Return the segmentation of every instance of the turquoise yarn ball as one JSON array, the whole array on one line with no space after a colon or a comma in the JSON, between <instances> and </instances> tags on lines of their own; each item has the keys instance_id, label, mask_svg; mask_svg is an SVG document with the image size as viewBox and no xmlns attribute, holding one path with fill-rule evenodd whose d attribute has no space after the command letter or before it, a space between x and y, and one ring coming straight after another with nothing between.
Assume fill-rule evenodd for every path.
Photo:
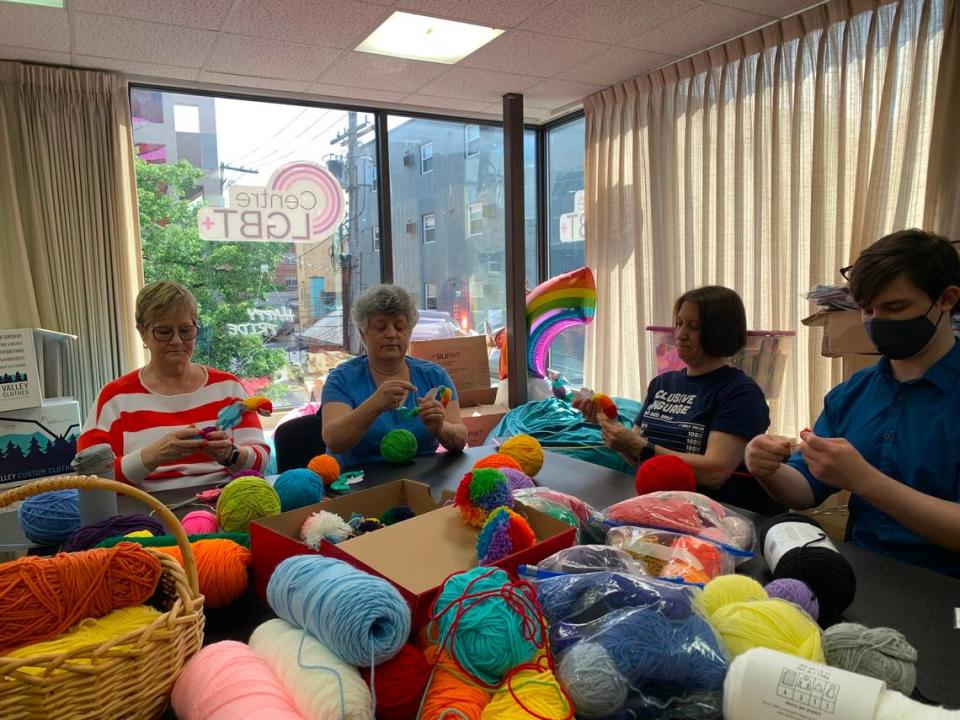
<instances>
[{"instance_id":1,"label":"turquoise yarn ball","mask_svg":"<svg viewBox=\"0 0 960 720\"><path fill-rule=\"evenodd\" d=\"M536 602L519 588L497 592L512 584L505 570L478 567L448 578L435 602L434 613L439 646L447 648L467 672L491 685L498 685L512 669L533 659L544 641L539 631L532 633L533 637L524 637L524 621L527 616L527 634L539 612Z\"/></svg>"},{"instance_id":2,"label":"turquoise yarn ball","mask_svg":"<svg viewBox=\"0 0 960 720\"><path fill-rule=\"evenodd\" d=\"M402 428L392 430L385 434L380 443L380 453L385 460L391 463L401 464L411 461L416 454L418 447L416 436L410 431Z\"/></svg>"},{"instance_id":3,"label":"turquoise yarn ball","mask_svg":"<svg viewBox=\"0 0 960 720\"><path fill-rule=\"evenodd\" d=\"M44 493L25 499L18 510L18 520L25 536L31 541L39 545L60 545L70 538L80 527L79 494L77 489L66 489Z\"/></svg>"},{"instance_id":4,"label":"turquoise yarn ball","mask_svg":"<svg viewBox=\"0 0 960 720\"><path fill-rule=\"evenodd\" d=\"M294 468L281 473L274 482L274 488L280 499L282 512L284 512L320 502L324 499L324 487L323 482L317 474L305 468Z\"/></svg>"}]
</instances>

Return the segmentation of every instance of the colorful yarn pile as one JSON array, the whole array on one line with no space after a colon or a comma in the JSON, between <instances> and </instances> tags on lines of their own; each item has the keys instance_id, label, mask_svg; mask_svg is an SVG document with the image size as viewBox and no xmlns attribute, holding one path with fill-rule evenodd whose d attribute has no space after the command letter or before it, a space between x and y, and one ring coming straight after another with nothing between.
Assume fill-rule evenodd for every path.
<instances>
[{"instance_id":1,"label":"colorful yarn pile","mask_svg":"<svg viewBox=\"0 0 960 720\"><path fill-rule=\"evenodd\" d=\"M80 528L79 497L77 489L65 489L39 494L26 498L21 504L17 512L18 521L25 536L31 541L39 545L56 546L66 541Z\"/></svg>"},{"instance_id":2,"label":"colorful yarn pile","mask_svg":"<svg viewBox=\"0 0 960 720\"><path fill-rule=\"evenodd\" d=\"M153 595L162 572L160 561L148 551L133 543L121 543L114 548L90 550L47 557L28 556L0 566L0 640L0 653L30 642L36 642L56 637L84 618L99 618L118 608L142 604Z\"/></svg>"},{"instance_id":3,"label":"colorful yarn pile","mask_svg":"<svg viewBox=\"0 0 960 720\"><path fill-rule=\"evenodd\" d=\"M173 535L160 535L146 537L132 537L128 536L108 538L100 542L97 547L104 548L114 547L122 542L133 542L144 547L159 548L175 546L177 541ZM188 539L193 545L198 541L216 539L230 541L245 548L249 548L250 542L248 533L239 533L217 532L215 533L193 534L188 535Z\"/></svg>"},{"instance_id":4,"label":"colorful yarn pile","mask_svg":"<svg viewBox=\"0 0 960 720\"><path fill-rule=\"evenodd\" d=\"M529 548L535 544L536 538L526 519L507 507L502 506L494 509L488 516L477 539L476 550L477 559L480 565L492 564L516 552Z\"/></svg>"},{"instance_id":5,"label":"colorful yarn pile","mask_svg":"<svg viewBox=\"0 0 960 720\"><path fill-rule=\"evenodd\" d=\"M381 456L388 462L395 464L402 464L411 461L417 453L418 445L416 437L412 432L403 428L396 428L386 433L382 439L379 447Z\"/></svg>"},{"instance_id":6,"label":"colorful yarn pile","mask_svg":"<svg viewBox=\"0 0 960 720\"><path fill-rule=\"evenodd\" d=\"M679 457L671 455L656 455L639 465L635 478L635 486L638 495L644 495L652 492L665 491L683 491L694 492L696 488L696 478L692 467Z\"/></svg>"},{"instance_id":7,"label":"colorful yarn pile","mask_svg":"<svg viewBox=\"0 0 960 720\"><path fill-rule=\"evenodd\" d=\"M325 480L322 480L320 475L308 468L293 468L285 471L278 476L274 482L273 487L279 499L282 512L285 512L321 502L325 496L324 488Z\"/></svg>"},{"instance_id":8,"label":"colorful yarn pile","mask_svg":"<svg viewBox=\"0 0 960 720\"><path fill-rule=\"evenodd\" d=\"M303 523L300 530L300 538L310 549L319 550L323 540L335 544L345 540L353 535L354 529L342 517L328 511L321 510L310 515Z\"/></svg>"},{"instance_id":9,"label":"colorful yarn pile","mask_svg":"<svg viewBox=\"0 0 960 720\"><path fill-rule=\"evenodd\" d=\"M281 501L276 491L265 479L254 477L242 477L230 482L222 491L217 501L216 512L219 524L227 532L247 532L250 521L281 513Z\"/></svg>"},{"instance_id":10,"label":"colorful yarn pile","mask_svg":"<svg viewBox=\"0 0 960 720\"><path fill-rule=\"evenodd\" d=\"M407 642L397 655L377 667L374 674L366 667L359 668L361 675L369 687L375 679L376 697L376 720L406 720L416 717L425 688L430 678L431 666L422 649Z\"/></svg>"},{"instance_id":11,"label":"colorful yarn pile","mask_svg":"<svg viewBox=\"0 0 960 720\"><path fill-rule=\"evenodd\" d=\"M481 715L481 720L513 720L517 718L536 718L544 720L572 720L574 716L572 701L558 681L549 665L544 659L535 664L524 665L514 669L494 693L490 701L484 708Z\"/></svg>"},{"instance_id":12,"label":"colorful yarn pile","mask_svg":"<svg viewBox=\"0 0 960 720\"><path fill-rule=\"evenodd\" d=\"M166 530L162 523L150 516L142 514L117 515L81 528L74 533L63 545L63 551L69 552L93 548L106 538L124 536L131 532L145 530L152 535L158 535L165 534Z\"/></svg>"},{"instance_id":13,"label":"colorful yarn pile","mask_svg":"<svg viewBox=\"0 0 960 720\"><path fill-rule=\"evenodd\" d=\"M458 486L454 500L454 504L460 512L465 522L476 527L482 526L490 512L499 506L513 507L513 493L505 476L498 470L491 468L484 468L471 471L465 474Z\"/></svg>"},{"instance_id":14,"label":"colorful yarn pile","mask_svg":"<svg viewBox=\"0 0 960 720\"><path fill-rule=\"evenodd\" d=\"M307 465L307 469L319 476L325 486L329 486L338 480L341 471L339 462L333 457L327 454L321 454L313 457Z\"/></svg>"},{"instance_id":15,"label":"colorful yarn pile","mask_svg":"<svg viewBox=\"0 0 960 720\"><path fill-rule=\"evenodd\" d=\"M512 458L519 463L520 469L529 477L534 477L541 471L544 461L544 453L541 444L532 436L525 434L520 434L512 437L504 441L499 448L499 453Z\"/></svg>"},{"instance_id":16,"label":"colorful yarn pile","mask_svg":"<svg viewBox=\"0 0 960 720\"><path fill-rule=\"evenodd\" d=\"M513 458L505 454L495 453L480 459L474 464L473 469L495 468L494 469L508 468L523 472L520 464Z\"/></svg>"},{"instance_id":17,"label":"colorful yarn pile","mask_svg":"<svg viewBox=\"0 0 960 720\"><path fill-rule=\"evenodd\" d=\"M822 641L827 664L884 681L889 688L909 696L916 686L916 665L918 653L902 634L893 629L884 627L870 628L854 623L839 623L824 631Z\"/></svg>"}]
</instances>

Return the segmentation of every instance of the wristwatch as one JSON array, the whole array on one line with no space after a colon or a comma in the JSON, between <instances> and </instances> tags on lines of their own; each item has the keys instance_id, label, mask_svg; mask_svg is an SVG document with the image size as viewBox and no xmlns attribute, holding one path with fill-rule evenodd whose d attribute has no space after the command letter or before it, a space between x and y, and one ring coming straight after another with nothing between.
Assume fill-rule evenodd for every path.
<instances>
[{"instance_id":1,"label":"wristwatch","mask_svg":"<svg viewBox=\"0 0 960 720\"><path fill-rule=\"evenodd\" d=\"M656 445L651 441L647 439L644 447L638 456L639 462L644 462L649 459L653 457L656 453Z\"/></svg>"},{"instance_id":2,"label":"wristwatch","mask_svg":"<svg viewBox=\"0 0 960 720\"><path fill-rule=\"evenodd\" d=\"M240 451L238 447L233 444L230 454L226 460L217 460L218 463L225 467L229 467L235 465L239 459L240 455Z\"/></svg>"}]
</instances>

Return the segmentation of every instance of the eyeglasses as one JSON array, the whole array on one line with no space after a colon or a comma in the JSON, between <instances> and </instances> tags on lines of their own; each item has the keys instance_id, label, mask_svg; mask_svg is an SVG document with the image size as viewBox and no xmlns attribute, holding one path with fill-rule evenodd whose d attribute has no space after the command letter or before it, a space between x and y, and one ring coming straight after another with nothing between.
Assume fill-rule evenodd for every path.
<instances>
[{"instance_id":1,"label":"eyeglasses","mask_svg":"<svg viewBox=\"0 0 960 720\"><path fill-rule=\"evenodd\" d=\"M160 342L168 342L173 338L174 332L174 328L167 326L156 326L151 329L153 337ZM189 326L177 328L176 331L182 341L188 341L196 338L199 330L199 326L195 324Z\"/></svg>"},{"instance_id":2,"label":"eyeglasses","mask_svg":"<svg viewBox=\"0 0 960 720\"><path fill-rule=\"evenodd\" d=\"M854 265L839 268L839 272L845 280L850 281L850 272L854 267ZM954 241L949 241L951 245L960 245L960 240L952 240Z\"/></svg>"}]
</instances>

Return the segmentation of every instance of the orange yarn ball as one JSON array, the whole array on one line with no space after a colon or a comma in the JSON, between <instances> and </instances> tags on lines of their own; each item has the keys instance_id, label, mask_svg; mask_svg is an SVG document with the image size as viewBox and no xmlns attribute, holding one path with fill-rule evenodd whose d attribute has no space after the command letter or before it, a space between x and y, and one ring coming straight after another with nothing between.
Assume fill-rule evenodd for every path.
<instances>
[{"instance_id":1,"label":"orange yarn ball","mask_svg":"<svg viewBox=\"0 0 960 720\"><path fill-rule=\"evenodd\" d=\"M321 454L312 458L306 467L319 476L323 481L325 485L329 486L338 479L341 471L338 461L333 457L327 454Z\"/></svg>"},{"instance_id":2,"label":"orange yarn ball","mask_svg":"<svg viewBox=\"0 0 960 720\"><path fill-rule=\"evenodd\" d=\"M513 458L507 455L497 453L482 458L475 463L472 469L493 468L497 469L505 467L523 471L519 463Z\"/></svg>"},{"instance_id":3,"label":"orange yarn ball","mask_svg":"<svg viewBox=\"0 0 960 720\"><path fill-rule=\"evenodd\" d=\"M81 620L87 618L99 618L116 609L142 604L152 596L160 579L163 567L157 557L135 543L123 542L111 548L100 548L74 553L61 553L53 557L28 556L0 566L0 654L25 644L48 640L61 634Z\"/></svg>"},{"instance_id":4,"label":"orange yarn ball","mask_svg":"<svg viewBox=\"0 0 960 720\"><path fill-rule=\"evenodd\" d=\"M480 720L483 710L490 701L492 694L469 681L458 669L447 653L443 651L437 661L431 684L427 687L419 720L443 720L451 718L466 718L466 720ZM428 659L437 658L437 648L434 644L428 648L426 652Z\"/></svg>"},{"instance_id":5,"label":"orange yarn ball","mask_svg":"<svg viewBox=\"0 0 960 720\"><path fill-rule=\"evenodd\" d=\"M248 570L252 557L249 549L229 539L223 538L212 538L195 541L191 543L197 567L200 592L204 595L204 605L211 608L221 608L229 606L243 595L249 585ZM178 563L183 564L182 554L178 546L152 548L158 551L174 557Z\"/></svg>"}]
</instances>

